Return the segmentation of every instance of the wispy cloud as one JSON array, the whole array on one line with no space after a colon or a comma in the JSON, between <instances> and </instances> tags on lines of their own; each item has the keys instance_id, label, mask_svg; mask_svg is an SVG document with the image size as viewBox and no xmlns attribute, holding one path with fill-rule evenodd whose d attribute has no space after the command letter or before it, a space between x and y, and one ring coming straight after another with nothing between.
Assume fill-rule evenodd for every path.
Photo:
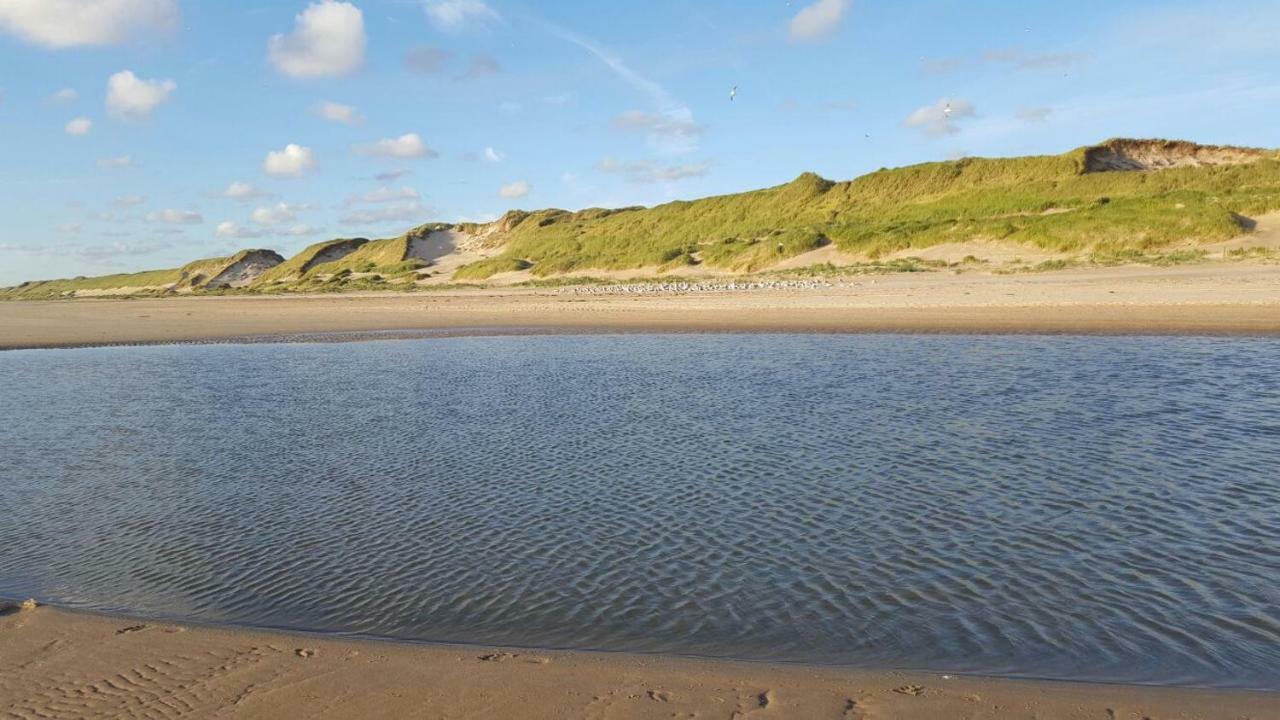
<instances>
[{"instance_id":1,"label":"wispy cloud","mask_svg":"<svg viewBox=\"0 0 1280 720\"><path fill-rule=\"evenodd\" d=\"M611 157L605 157L596 164L596 169L601 172L622 175L635 184L649 184L663 182L670 182L706 176L710 169L710 163L687 164L683 165L660 165L649 161L635 162L621 162Z\"/></svg>"},{"instance_id":2,"label":"wispy cloud","mask_svg":"<svg viewBox=\"0 0 1280 720\"><path fill-rule=\"evenodd\" d=\"M67 244L49 245L27 244L10 244L0 243L0 254L44 258L62 258L73 257L94 265L114 267L121 258L150 255L171 248L173 244L166 242L141 243L122 241L116 241L105 245L91 244Z\"/></svg>"},{"instance_id":3,"label":"wispy cloud","mask_svg":"<svg viewBox=\"0 0 1280 720\"><path fill-rule=\"evenodd\" d=\"M1001 66L1022 71L1029 71L1059 69L1071 67L1086 61L1091 57L1087 53L1069 52L1031 53L1016 49L987 49L971 57L921 58L920 69L927 74L940 75L958 71L967 68L977 68L983 66Z\"/></svg>"},{"instance_id":4,"label":"wispy cloud","mask_svg":"<svg viewBox=\"0 0 1280 720\"><path fill-rule=\"evenodd\" d=\"M499 196L505 199L519 199L527 197L531 191L531 185L526 181L520 180L502 186L499 191Z\"/></svg>"},{"instance_id":5,"label":"wispy cloud","mask_svg":"<svg viewBox=\"0 0 1280 720\"><path fill-rule=\"evenodd\" d=\"M694 116L690 108L677 100L675 96L660 84L634 70L615 53L592 39L542 20L543 26L553 35L583 49L600 61L625 83L648 97L664 120L667 127L695 127ZM656 150L669 154L681 154L695 151L698 146L695 136L688 134L672 136L668 133L650 134L650 141Z\"/></svg>"},{"instance_id":6,"label":"wispy cloud","mask_svg":"<svg viewBox=\"0 0 1280 720\"><path fill-rule=\"evenodd\" d=\"M99 168L108 169L118 169L134 167L134 161L130 155L105 158L98 159L96 163Z\"/></svg>"},{"instance_id":7,"label":"wispy cloud","mask_svg":"<svg viewBox=\"0 0 1280 720\"><path fill-rule=\"evenodd\" d=\"M389 138L366 144L354 146L355 153L372 157L407 159L424 158L429 159L438 157L438 153L429 148L417 133L408 133L396 138Z\"/></svg>"},{"instance_id":8,"label":"wispy cloud","mask_svg":"<svg viewBox=\"0 0 1280 720\"><path fill-rule=\"evenodd\" d=\"M414 201L395 203L383 206L353 211L340 218L339 222L345 225L370 226L375 226L393 222L413 222L425 219L430 213L429 209L419 201Z\"/></svg>"},{"instance_id":9,"label":"wispy cloud","mask_svg":"<svg viewBox=\"0 0 1280 720\"><path fill-rule=\"evenodd\" d=\"M313 107L313 112L320 117L330 121L353 126L363 125L365 119L358 109L352 106L330 101L324 101Z\"/></svg>"},{"instance_id":10,"label":"wispy cloud","mask_svg":"<svg viewBox=\"0 0 1280 720\"><path fill-rule=\"evenodd\" d=\"M240 202L246 202L263 198L271 197L272 194L247 182L236 181L232 183L224 190L214 194L217 196L222 197Z\"/></svg>"},{"instance_id":11,"label":"wispy cloud","mask_svg":"<svg viewBox=\"0 0 1280 720\"><path fill-rule=\"evenodd\" d=\"M387 187L383 187L365 193L349 196L346 202L347 206L363 204L379 204L418 200L421 196L416 189L407 186L398 189Z\"/></svg>"},{"instance_id":12,"label":"wispy cloud","mask_svg":"<svg viewBox=\"0 0 1280 720\"><path fill-rule=\"evenodd\" d=\"M425 0L423 4L424 10L428 18L437 28L448 31L454 31L470 25L487 25L501 20L501 14L480 0Z\"/></svg>"},{"instance_id":13,"label":"wispy cloud","mask_svg":"<svg viewBox=\"0 0 1280 720\"><path fill-rule=\"evenodd\" d=\"M406 169L399 169L390 171L378 173L373 176L375 180L386 183L393 182L404 177L411 175L413 171Z\"/></svg>"},{"instance_id":14,"label":"wispy cloud","mask_svg":"<svg viewBox=\"0 0 1280 720\"><path fill-rule=\"evenodd\" d=\"M187 210L173 209L163 209L146 214L146 221L152 223L175 225L198 224L203 223L203 218L199 212Z\"/></svg>"}]
</instances>

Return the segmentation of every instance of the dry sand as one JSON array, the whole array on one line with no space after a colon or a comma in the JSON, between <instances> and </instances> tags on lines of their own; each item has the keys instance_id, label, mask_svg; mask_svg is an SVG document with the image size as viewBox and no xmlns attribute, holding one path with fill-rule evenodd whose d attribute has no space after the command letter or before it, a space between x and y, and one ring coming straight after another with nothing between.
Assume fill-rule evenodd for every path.
<instances>
[{"instance_id":1,"label":"dry sand","mask_svg":"<svg viewBox=\"0 0 1280 720\"><path fill-rule=\"evenodd\" d=\"M255 335L442 328L475 333L517 328L525 332L617 330L621 331L934 332L1172 334L1280 334L1280 264L1212 263L1178 268L1127 267L1019 275L924 273L855 278L850 287L812 290L775 290L668 295L585 296L551 290L509 289L417 292L412 294L193 297L0 302L0 349L212 340Z\"/></svg>"},{"instance_id":2,"label":"dry sand","mask_svg":"<svg viewBox=\"0 0 1280 720\"><path fill-rule=\"evenodd\" d=\"M44 607L0 616L0 716L18 718L482 718L489 720L512 718L687 718L768 720L772 718L922 719L1009 718L1124 720L1188 718L1274 720L1280 717L1280 694L999 680L914 673L852 671L847 669L696 660L666 657L353 641L296 634L196 627L82 614Z\"/></svg>"}]
</instances>

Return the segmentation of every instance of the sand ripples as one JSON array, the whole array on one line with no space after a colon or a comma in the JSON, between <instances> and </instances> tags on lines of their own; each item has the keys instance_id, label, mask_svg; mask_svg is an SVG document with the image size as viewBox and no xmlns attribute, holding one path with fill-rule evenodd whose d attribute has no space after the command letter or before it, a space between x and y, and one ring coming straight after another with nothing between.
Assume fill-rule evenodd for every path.
<instances>
[{"instance_id":1,"label":"sand ripples","mask_svg":"<svg viewBox=\"0 0 1280 720\"><path fill-rule=\"evenodd\" d=\"M359 344L160 347L5 353L0 358L5 424L0 431L0 594L39 596L68 604L189 618L433 640L686 653L1093 679L1280 687L1280 343L1264 340L1045 338L599 336L452 339Z\"/></svg>"}]
</instances>

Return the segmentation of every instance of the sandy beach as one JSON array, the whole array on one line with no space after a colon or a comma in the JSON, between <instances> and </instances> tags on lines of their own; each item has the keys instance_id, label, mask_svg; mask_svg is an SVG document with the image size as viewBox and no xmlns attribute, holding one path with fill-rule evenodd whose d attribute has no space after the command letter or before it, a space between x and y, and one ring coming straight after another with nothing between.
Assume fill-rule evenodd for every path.
<instances>
[{"instance_id":1,"label":"sandy beach","mask_svg":"<svg viewBox=\"0 0 1280 720\"><path fill-rule=\"evenodd\" d=\"M820 718L875 719L1043 718L1121 720L1189 718L1270 720L1280 717L1280 697L1267 693L1004 680L903 672L867 672L836 668L741 663L666 657L359 641L298 634L189 626L86 614L42 607L29 610L11 609L0 618L0 713L16 718L225 717L248 718L700 718Z\"/></svg>"},{"instance_id":2,"label":"sandy beach","mask_svg":"<svg viewBox=\"0 0 1280 720\"><path fill-rule=\"evenodd\" d=\"M0 302L0 349L217 340L247 336L387 330L446 329L462 332L525 331L874 332L1182 334L1280 334L1280 265L1216 263L1174 268L1127 267L1019 275L918 273L846 279L840 288L602 295L522 288L445 290L408 294L191 297Z\"/></svg>"}]
</instances>

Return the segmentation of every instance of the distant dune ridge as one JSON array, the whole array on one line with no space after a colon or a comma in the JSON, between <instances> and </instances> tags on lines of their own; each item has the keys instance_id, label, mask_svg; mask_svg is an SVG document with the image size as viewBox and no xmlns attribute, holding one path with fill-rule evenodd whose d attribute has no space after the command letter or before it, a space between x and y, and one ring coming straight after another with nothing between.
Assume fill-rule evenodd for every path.
<instances>
[{"instance_id":1,"label":"distant dune ridge","mask_svg":"<svg viewBox=\"0 0 1280 720\"><path fill-rule=\"evenodd\" d=\"M1224 242L1253 230L1256 216L1280 210L1280 151L1204 145L1180 141L1116 139L1059 155L997 159L971 158L881 170L843 183L806 173L786 184L767 189L645 208L512 211L491 223L426 224L389 240L339 239L313 244L288 261L269 250L245 250L231 257L197 261L182 268L67 280L33 281L0 292L0 298L38 298L125 294L305 292L409 288L453 282L497 282L586 273L717 274L836 269L845 265L919 256L938 246L971 253L976 262L1021 255L1060 262L1076 256L1145 257L1147 252Z\"/></svg>"}]
</instances>

